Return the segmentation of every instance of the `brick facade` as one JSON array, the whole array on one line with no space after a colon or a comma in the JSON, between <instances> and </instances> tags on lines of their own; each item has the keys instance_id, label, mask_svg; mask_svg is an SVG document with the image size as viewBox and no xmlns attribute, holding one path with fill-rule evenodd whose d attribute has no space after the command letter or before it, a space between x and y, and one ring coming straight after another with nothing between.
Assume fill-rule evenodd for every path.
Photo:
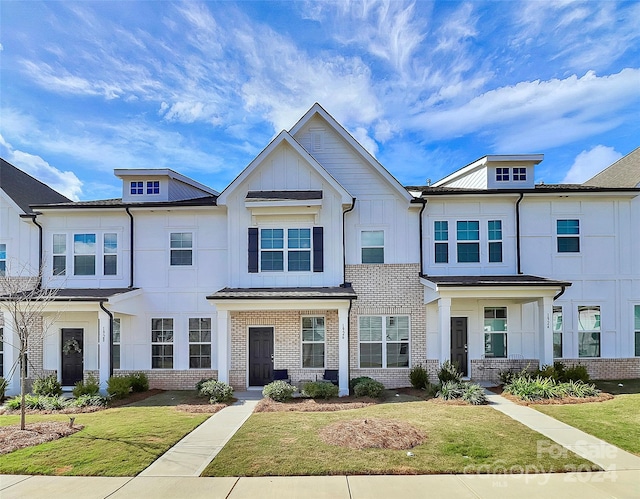
<instances>
[{"instance_id":1,"label":"brick facade","mask_svg":"<svg viewBox=\"0 0 640 499\"><path fill-rule=\"evenodd\" d=\"M510 359L498 358L496 359L471 359L471 372L470 378L474 381L484 381L499 382L499 373L502 371L511 371L516 372L525 369L528 371L536 371L540 366L539 359Z\"/></svg>"},{"instance_id":2,"label":"brick facade","mask_svg":"<svg viewBox=\"0 0 640 499\"><path fill-rule=\"evenodd\" d=\"M218 374L217 370L205 369L181 370L156 369L152 370L114 370L114 376L125 376L129 374L142 372L146 374L149 380L149 385L150 389L176 390L194 390L197 382L204 378L213 378L217 379ZM97 371L91 371L96 374L94 374L97 378ZM85 380L87 375L90 372L85 372Z\"/></svg>"},{"instance_id":3,"label":"brick facade","mask_svg":"<svg viewBox=\"0 0 640 499\"><path fill-rule=\"evenodd\" d=\"M434 363L426 360L426 313L424 303L424 286L420 283L419 276L420 269L419 264L369 264L365 265L346 265L346 280L351 283L359 299L353 301L350 320L350 378L369 376L381 382L388 388L409 386L409 368L359 369L359 352L358 319L360 315L408 315L410 319L410 365L425 364L432 380L437 370Z\"/></svg>"},{"instance_id":4,"label":"brick facade","mask_svg":"<svg viewBox=\"0 0 640 499\"><path fill-rule=\"evenodd\" d=\"M609 358L587 359L560 359L563 364L567 367L572 367L579 364L586 367L590 377L593 379L635 379L640 378L640 357L631 358L613 359Z\"/></svg>"}]
</instances>

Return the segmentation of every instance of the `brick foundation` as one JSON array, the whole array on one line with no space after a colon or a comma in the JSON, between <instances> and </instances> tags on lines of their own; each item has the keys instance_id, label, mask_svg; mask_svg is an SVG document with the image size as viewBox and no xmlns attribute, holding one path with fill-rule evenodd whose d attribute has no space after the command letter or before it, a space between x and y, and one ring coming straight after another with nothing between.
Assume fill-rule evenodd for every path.
<instances>
[{"instance_id":1,"label":"brick foundation","mask_svg":"<svg viewBox=\"0 0 640 499\"><path fill-rule=\"evenodd\" d=\"M640 378L640 357L633 358L613 359L609 358L589 359L559 359L567 367L571 367L579 364L586 367L591 379L635 379Z\"/></svg>"},{"instance_id":2,"label":"brick foundation","mask_svg":"<svg viewBox=\"0 0 640 499\"><path fill-rule=\"evenodd\" d=\"M529 371L534 371L539 368L540 364L538 359L471 359L471 379L474 381L484 381L499 382L499 372L508 370L515 372L525 369Z\"/></svg>"},{"instance_id":3,"label":"brick foundation","mask_svg":"<svg viewBox=\"0 0 640 499\"><path fill-rule=\"evenodd\" d=\"M125 376L132 373L142 372L146 374L149 380L149 385L150 389L176 390L195 390L195 386L197 382L204 378L213 378L217 379L217 370L197 369L191 370L114 370L114 376Z\"/></svg>"}]
</instances>

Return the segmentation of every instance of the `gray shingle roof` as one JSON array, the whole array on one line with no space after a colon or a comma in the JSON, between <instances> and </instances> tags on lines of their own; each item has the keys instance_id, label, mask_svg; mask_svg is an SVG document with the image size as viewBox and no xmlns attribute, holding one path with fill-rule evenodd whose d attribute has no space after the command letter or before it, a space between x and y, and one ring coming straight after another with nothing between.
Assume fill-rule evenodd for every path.
<instances>
[{"instance_id":1,"label":"gray shingle roof","mask_svg":"<svg viewBox=\"0 0 640 499\"><path fill-rule=\"evenodd\" d=\"M249 191L246 197L247 199L266 200L315 200L323 198L323 192L320 190L310 190L306 191L300 190L292 190L288 191Z\"/></svg>"},{"instance_id":2,"label":"gray shingle roof","mask_svg":"<svg viewBox=\"0 0 640 499\"><path fill-rule=\"evenodd\" d=\"M608 167L584 183L585 186L606 187L640 187L640 146L633 151Z\"/></svg>"},{"instance_id":3,"label":"gray shingle roof","mask_svg":"<svg viewBox=\"0 0 640 499\"><path fill-rule=\"evenodd\" d=\"M32 208L43 209L71 209L94 208L113 208L136 207L151 207L174 206L215 206L216 202L217 196L205 196L191 199L174 201L160 201L146 202L124 203L121 198L101 200L85 201L47 204L32 204Z\"/></svg>"},{"instance_id":4,"label":"gray shingle roof","mask_svg":"<svg viewBox=\"0 0 640 499\"><path fill-rule=\"evenodd\" d=\"M207 299L218 300L225 299L354 299L358 297L352 287L289 287L287 288L224 288L207 297Z\"/></svg>"},{"instance_id":5,"label":"gray shingle roof","mask_svg":"<svg viewBox=\"0 0 640 499\"><path fill-rule=\"evenodd\" d=\"M571 282L561 281L531 275L519 274L515 275L455 276L437 276L425 275L423 278L440 286L452 287L473 286L571 286Z\"/></svg>"},{"instance_id":6,"label":"gray shingle roof","mask_svg":"<svg viewBox=\"0 0 640 499\"><path fill-rule=\"evenodd\" d=\"M538 194L564 192L569 193L611 192L627 192L631 190L638 190L633 186L619 186L615 187L575 184L540 184L531 189L474 189L443 187L423 186L406 186L407 191L420 192L422 196L437 195L467 195L471 194L476 195L517 194L522 192L526 194Z\"/></svg>"},{"instance_id":7,"label":"gray shingle roof","mask_svg":"<svg viewBox=\"0 0 640 499\"><path fill-rule=\"evenodd\" d=\"M0 188L27 214L34 214L29 205L36 203L61 203L72 202L68 198L4 160L0 157Z\"/></svg>"}]
</instances>

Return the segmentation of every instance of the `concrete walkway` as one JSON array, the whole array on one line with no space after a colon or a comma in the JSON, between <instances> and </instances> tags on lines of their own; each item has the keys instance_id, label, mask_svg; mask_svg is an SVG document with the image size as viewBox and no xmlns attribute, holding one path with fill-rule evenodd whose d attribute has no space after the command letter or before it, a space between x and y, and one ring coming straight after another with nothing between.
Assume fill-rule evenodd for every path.
<instances>
[{"instance_id":1,"label":"concrete walkway","mask_svg":"<svg viewBox=\"0 0 640 499\"><path fill-rule=\"evenodd\" d=\"M147 468L140 473L139 477L198 477L224 446L249 417L262 396L261 392L242 392L234 394L238 401L233 405L223 409L209 418L161 456Z\"/></svg>"},{"instance_id":2,"label":"concrete walkway","mask_svg":"<svg viewBox=\"0 0 640 499\"><path fill-rule=\"evenodd\" d=\"M545 445L539 445L538 452L547 453L561 457L563 447L598 465L606 471L622 471L626 470L638 472L638 480L640 484L640 457L630 453L529 407L516 404L501 396L485 390L491 405L490 406L559 444L562 448Z\"/></svg>"}]
</instances>

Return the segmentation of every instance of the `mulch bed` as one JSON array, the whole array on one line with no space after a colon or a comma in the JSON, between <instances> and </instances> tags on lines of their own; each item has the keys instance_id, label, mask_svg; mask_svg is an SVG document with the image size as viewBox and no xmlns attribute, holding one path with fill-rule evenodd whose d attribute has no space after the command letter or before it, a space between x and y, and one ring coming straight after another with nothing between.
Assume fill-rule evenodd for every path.
<instances>
[{"instance_id":1,"label":"mulch bed","mask_svg":"<svg viewBox=\"0 0 640 499\"><path fill-rule=\"evenodd\" d=\"M377 400L365 397L355 398L345 400L344 398L323 400L300 398L295 398L287 402L277 402L267 398L263 398L256 406L253 412L322 412L337 411L362 408L380 403Z\"/></svg>"},{"instance_id":2,"label":"mulch bed","mask_svg":"<svg viewBox=\"0 0 640 499\"><path fill-rule=\"evenodd\" d=\"M321 440L328 444L360 450L370 448L375 448L399 450L410 449L423 443L426 439L426 435L407 422L372 418L336 422L325 427L318 433Z\"/></svg>"},{"instance_id":3,"label":"mulch bed","mask_svg":"<svg viewBox=\"0 0 640 499\"><path fill-rule=\"evenodd\" d=\"M596 396L583 398L573 397L546 399L532 401L524 400L508 393L504 392L502 386L489 387L488 390L500 395L505 398L519 405L527 406L534 405L564 405L579 404L597 402L602 402L616 398L609 393L603 392Z\"/></svg>"},{"instance_id":4,"label":"mulch bed","mask_svg":"<svg viewBox=\"0 0 640 499\"><path fill-rule=\"evenodd\" d=\"M82 425L74 425L70 428L69 423L61 422L40 422L38 423L30 423L25 426L25 430L20 430L20 425L6 426L0 427L0 455L5 454L23 448L55 440L73 434L85 427Z\"/></svg>"},{"instance_id":5,"label":"mulch bed","mask_svg":"<svg viewBox=\"0 0 640 499\"><path fill-rule=\"evenodd\" d=\"M214 414L218 412L229 405L225 404L193 404L189 403L187 404L180 404L176 406L176 410L183 412L193 413L197 413Z\"/></svg>"}]
</instances>

